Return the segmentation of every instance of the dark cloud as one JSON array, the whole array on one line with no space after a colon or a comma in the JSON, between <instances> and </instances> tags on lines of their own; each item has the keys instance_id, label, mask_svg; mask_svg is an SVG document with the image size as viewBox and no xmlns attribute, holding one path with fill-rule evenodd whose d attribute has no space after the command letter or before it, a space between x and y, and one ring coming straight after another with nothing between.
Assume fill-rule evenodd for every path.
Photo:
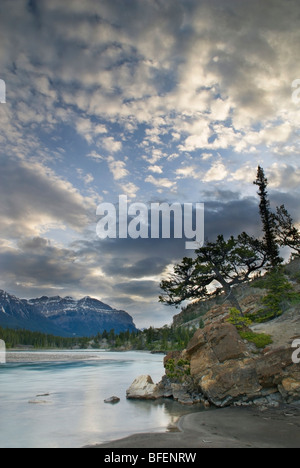
<instances>
[{"instance_id":1,"label":"dark cloud","mask_svg":"<svg viewBox=\"0 0 300 468\"><path fill-rule=\"evenodd\" d=\"M117 289L120 294L124 294L135 297L137 296L143 299L154 298L158 298L159 284L152 281L134 281L133 281L116 284Z\"/></svg>"},{"instance_id":2,"label":"dark cloud","mask_svg":"<svg viewBox=\"0 0 300 468\"><path fill-rule=\"evenodd\" d=\"M276 207L280 207L281 205L285 205L286 208L293 218L294 222L298 223L300 222L299 203L299 198L298 196L294 194L276 191L270 191L270 196L272 208L275 213Z\"/></svg>"},{"instance_id":3,"label":"dark cloud","mask_svg":"<svg viewBox=\"0 0 300 468\"><path fill-rule=\"evenodd\" d=\"M206 239L214 240L218 234L222 234L227 238L233 235L235 236L245 231L250 235L259 236L261 235L261 226L259 214L258 199L248 198L245 199L235 200L224 203L218 201L206 203L205 230Z\"/></svg>"},{"instance_id":4,"label":"dark cloud","mask_svg":"<svg viewBox=\"0 0 300 468\"><path fill-rule=\"evenodd\" d=\"M91 212L94 216L95 206L92 199L83 197L70 183L55 175L50 169L35 161L26 161L0 156L1 170L0 196L1 202L0 209L1 235L15 238L37 233L43 225L60 224L80 230L84 229L92 219Z\"/></svg>"},{"instance_id":5,"label":"dark cloud","mask_svg":"<svg viewBox=\"0 0 300 468\"><path fill-rule=\"evenodd\" d=\"M80 281L84 272L87 272L86 268L83 268L78 265L74 264L75 258L74 253L66 249L60 249L48 245L46 247L35 250L25 248L24 250L8 249L0 252L0 266L1 278L5 278L7 282L9 277L11 281L16 282L32 284L41 288L63 288L67 286L74 288Z\"/></svg>"},{"instance_id":6,"label":"dark cloud","mask_svg":"<svg viewBox=\"0 0 300 468\"><path fill-rule=\"evenodd\" d=\"M168 260L167 256L163 258L157 258L149 257L144 249L141 248L140 255L144 257L140 260L135 261L131 259L128 255L123 258L115 258L111 264L110 262L106 265L104 265L105 272L110 275L118 275L122 274L126 277L141 278L147 276L153 276L160 275L164 269ZM153 254L155 254L156 250L155 242L152 246ZM169 263L171 263L169 259Z\"/></svg>"}]
</instances>

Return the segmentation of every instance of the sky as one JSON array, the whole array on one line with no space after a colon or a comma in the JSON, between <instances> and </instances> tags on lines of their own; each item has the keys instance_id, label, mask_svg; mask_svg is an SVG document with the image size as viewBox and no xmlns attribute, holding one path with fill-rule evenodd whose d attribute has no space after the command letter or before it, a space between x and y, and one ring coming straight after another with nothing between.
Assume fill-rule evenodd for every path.
<instances>
[{"instance_id":1,"label":"sky","mask_svg":"<svg viewBox=\"0 0 300 468\"><path fill-rule=\"evenodd\" d=\"M0 79L6 83L6 102L0 105L0 288L21 298L52 296L95 297L116 308L129 311L138 327L161 326L171 321L176 309L159 304L160 282L182 258L194 254L185 250L185 239L99 239L96 234L97 206L102 203L117 204L120 195L127 195L129 203L205 203L205 237L213 241L219 233L227 237L245 231L252 235L260 235L257 189L253 184L258 165L262 165L269 180L269 193L273 208L284 203L296 222L300 221L299 205L300 183L299 153L300 101L299 83L300 3L295 0L1 0L0 35Z\"/></svg>"}]
</instances>

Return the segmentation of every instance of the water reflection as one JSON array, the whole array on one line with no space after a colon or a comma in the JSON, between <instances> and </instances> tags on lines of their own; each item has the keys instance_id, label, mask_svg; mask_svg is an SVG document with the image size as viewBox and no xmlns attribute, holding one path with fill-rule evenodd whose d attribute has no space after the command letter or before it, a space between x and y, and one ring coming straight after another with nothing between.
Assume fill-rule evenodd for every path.
<instances>
[{"instance_id":1,"label":"water reflection","mask_svg":"<svg viewBox=\"0 0 300 468\"><path fill-rule=\"evenodd\" d=\"M152 417L156 413L161 417L160 421L164 421L166 424L166 430L173 432L178 431L178 427L177 425L180 418L185 415L197 412L202 412L207 410L202 404L188 405L183 405L177 402L172 399L166 398L153 401L133 400L128 400L129 405L134 405L136 410L145 417Z\"/></svg>"},{"instance_id":2,"label":"water reflection","mask_svg":"<svg viewBox=\"0 0 300 468\"><path fill-rule=\"evenodd\" d=\"M162 356L139 352L117 353L80 351L80 353L65 352L29 353L18 353L14 357L14 361L0 367L0 447L6 448L13 447L78 447L102 443L142 432L165 432L168 428L173 431L180 416L191 412L204 410L201 406L188 407L167 399L155 401L140 401L126 400L126 391L138 375L150 374L155 382L159 381L164 372ZM107 405L103 401L114 394L122 400L116 405Z\"/></svg>"}]
</instances>

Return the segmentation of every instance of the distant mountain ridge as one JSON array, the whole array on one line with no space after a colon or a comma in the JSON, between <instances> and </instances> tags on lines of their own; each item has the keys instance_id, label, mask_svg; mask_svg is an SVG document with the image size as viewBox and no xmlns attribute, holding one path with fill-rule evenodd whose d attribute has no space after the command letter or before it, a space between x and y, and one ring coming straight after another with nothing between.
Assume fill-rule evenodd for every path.
<instances>
[{"instance_id":1,"label":"distant mountain ridge","mask_svg":"<svg viewBox=\"0 0 300 468\"><path fill-rule=\"evenodd\" d=\"M86 297L77 301L70 296L63 298L59 296L51 297L44 296L40 298L27 300L18 298L4 291L0 290L0 326L8 328L19 328L66 337L71 336L90 336L114 329L116 333L124 331L137 331L132 318L127 312L120 310L116 310L100 301L89 297Z\"/></svg>"}]
</instances>

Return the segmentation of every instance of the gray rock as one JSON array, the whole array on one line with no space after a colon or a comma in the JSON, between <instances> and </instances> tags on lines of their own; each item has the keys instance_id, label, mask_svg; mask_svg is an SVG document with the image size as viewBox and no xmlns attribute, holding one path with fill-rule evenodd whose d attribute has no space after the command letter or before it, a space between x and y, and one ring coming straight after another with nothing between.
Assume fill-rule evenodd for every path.
<instances>
[{"instance_id":1,"label":"gray rock","mask_svg":"<svg viewBox=\"0 0 300 468\"><path fill-rule=\"evenodd\" d=\"M109 398L104 400L104 403L111 404L116 404L120 402L120 398L115 396L113 396Z\"/></svg>"}]
</instances>

